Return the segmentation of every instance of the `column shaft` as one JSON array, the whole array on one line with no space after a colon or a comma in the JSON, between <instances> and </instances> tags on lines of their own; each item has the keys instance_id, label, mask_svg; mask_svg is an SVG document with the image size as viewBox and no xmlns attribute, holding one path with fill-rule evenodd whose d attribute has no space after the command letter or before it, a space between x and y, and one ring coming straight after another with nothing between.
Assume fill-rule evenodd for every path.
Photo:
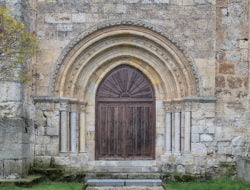
<instances>
[{"instance_id":1,"label":"column shaft","mask_svg":"<svg viewBox=\"0 0 250 190\"><path fill-rule=\"evenodd\" d=\"M76 153L77 151L77 125L78 127L77 122L78 124L77 119L77 112L72 112L71 115L71 152Z\"/></svg>"},{"instance_id":2,"label":"column shaft","mask_svg":"<svg viewBox=\"0 0 250 190\"><path fill-rule=\"evenodd\" d=\"M62 111L61 114L61 124L60 128L61 126L60 141L60 146L61 152L68 152L68 147L69 149L68 144L69 144L68 140L69 124L68 112L64 111Z\"/></svg>"},{"instance_id":3,"label":"column shaft","mask_svg":"<svg viewBox=\"0 0 250 190\"><path fill-rule=\"evenodd\" d=\"M180 115L181 117L180 112L176 112L175 115L175 121L174 125L175 131L175 140L174 138L175 144L175 150L174 152L178 154L180 153L180 148L181 144L180 146L181 136L181 128L180 128L181 126Z\"/></svg>"},{"instance_id":4,"label":"column shaft","mask_svg":"<svg viewBox=\"0 0 250 190\"><path fill-rule=\"evenodd\" d=\"M190 152L191 150L191 115L190 111L186 112L185 113L185 122L184 127L185 125L184 132L185 130L184 135L184 152Z\"/></svg>"},{"instance_id":5,"label":"column shaft","mask_svg":"<svg viewBox=\"0 0 250 190\"><path fill-rule=\"evenodd\" d=\"M166 113L165 124L166 133L165 137L166 137L165 141L166 153L171 153L172 151L172 128L171 113L169 112Z\"/></svg>"},{"instance_id":6,"label":"column shaft","mask_svg":"<svg viewBox=\"0 0 250 190\"><path fill-rule=\"evenodd\" d=\"M84 152L86 151L85 148L85 137L86 139L85 134L85 129L86 131L85 126L85 114L83 111L80 115L80 152Z\"/></svg>"}]
</instances>

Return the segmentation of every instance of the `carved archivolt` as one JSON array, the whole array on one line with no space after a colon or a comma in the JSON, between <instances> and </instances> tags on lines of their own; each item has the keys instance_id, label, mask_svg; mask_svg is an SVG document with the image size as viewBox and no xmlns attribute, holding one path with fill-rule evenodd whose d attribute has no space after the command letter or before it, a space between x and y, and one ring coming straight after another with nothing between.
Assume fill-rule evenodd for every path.
<instances>
[{"instance_id":1,"label":"carved archivolt","mask_svg":"<svg viewBox=\"0 0 250 190\"><path fill-rule=\"evenodd\" d=\"M95 27L84 33L74 40L70 44L63 52L58 60L54 72L51 87L52 95L72 97L83 99L90 94L94 94L98 85L107 72L120 65L125 64L133 66L142 71L151 81L155 88L156 96L160 99L168 99L192 96L199 96L199 78L194 66L186 57L183 51L167 37L163 30L141 21L111 21Z\"/></svg>"}]
</instances>

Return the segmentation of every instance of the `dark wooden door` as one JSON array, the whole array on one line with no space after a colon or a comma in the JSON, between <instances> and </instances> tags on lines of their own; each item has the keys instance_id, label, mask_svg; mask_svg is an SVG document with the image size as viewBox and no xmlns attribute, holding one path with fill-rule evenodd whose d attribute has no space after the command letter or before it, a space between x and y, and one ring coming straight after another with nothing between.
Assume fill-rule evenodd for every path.
<instances>
[{"instance_id":1,"label":"dark wooden door","mask_svg":"<svg viewBox=\"0 0 250 190\"><path fill-rule=\"evenodd\" d=\"M155 151L155 103L153 87L150 82L140 71L129 66L120 66L110 72L101 83L97 91L96 102L96 159L154 159Z\"/></svg>"}]
</instances>

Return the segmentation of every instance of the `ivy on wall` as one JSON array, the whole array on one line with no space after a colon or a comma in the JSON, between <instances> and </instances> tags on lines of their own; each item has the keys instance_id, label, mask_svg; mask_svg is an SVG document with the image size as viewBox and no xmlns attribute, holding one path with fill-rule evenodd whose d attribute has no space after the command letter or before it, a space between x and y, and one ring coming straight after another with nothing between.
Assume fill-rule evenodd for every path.
<instances>
[{"instance_id":1,"label":"ivy on wall","mask_svg":"<svg viewBox=\"0 0 250 190\"><path fill-rule=\"evenodd\" d=\"M27 69L24 69L27 64L31 58L34 54L36 47L36 39L35 34L25 31L25 27L24 24L18 21L13 17L9 13L8 9L0 7L0 80L26 82L28 74Z\"/></svg>"}]
</instances>

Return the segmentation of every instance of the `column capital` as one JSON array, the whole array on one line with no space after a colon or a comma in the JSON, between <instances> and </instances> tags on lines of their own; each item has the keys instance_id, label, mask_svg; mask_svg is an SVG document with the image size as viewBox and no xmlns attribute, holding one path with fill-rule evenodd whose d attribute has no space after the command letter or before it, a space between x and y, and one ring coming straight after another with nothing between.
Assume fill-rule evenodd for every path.
<instances>
[{"instance_id":1,"label":"column capital","mask_svg":"<svg viewBox=\"0 0 250 190\"><path fill-rule=\"evenodd\" d=\"M87 103L85 102L78 102L80 103L79 106L79 111L81 112L85 112L86 110Z\"/></svg>"},{"instance_id":2,"label":"column capital","mask_svg":"<svg viewBox=\"0 0 250 190\"><path fill-rule=\"evenodd\" d=\"M167 112L180 112L182 111L184 106L183 102L168 101L165 101L164 104L166 113Z\"/></svg>"},{"instance_id":3,"label":"column capital","mask_svg":"<svg viewBox=\"0 0 250 190\"><path fill-rule=\"evenodd\" d=\"M185 98L180 98L168 100L164 101L165 111L168 112L173 112L188 111L192 111L193 107L194 109L196 105L202 103L216 103L216 98L214 97L183 97Z\"/></svg>"},{"instance_id":4,"label":"column capital","mask_svg":"<svg viewBox=\"0 0 250 190\"><path fill-rule=\"evenodd\" d=\"M64 97L46 96L34 96L33 99L35 103L39 102L55 104L56 105L56 109L63 111L74 111L78 112L84 110L87 104L85 101L80 100L76 98Z\"/></svg>"}]
</instances>

